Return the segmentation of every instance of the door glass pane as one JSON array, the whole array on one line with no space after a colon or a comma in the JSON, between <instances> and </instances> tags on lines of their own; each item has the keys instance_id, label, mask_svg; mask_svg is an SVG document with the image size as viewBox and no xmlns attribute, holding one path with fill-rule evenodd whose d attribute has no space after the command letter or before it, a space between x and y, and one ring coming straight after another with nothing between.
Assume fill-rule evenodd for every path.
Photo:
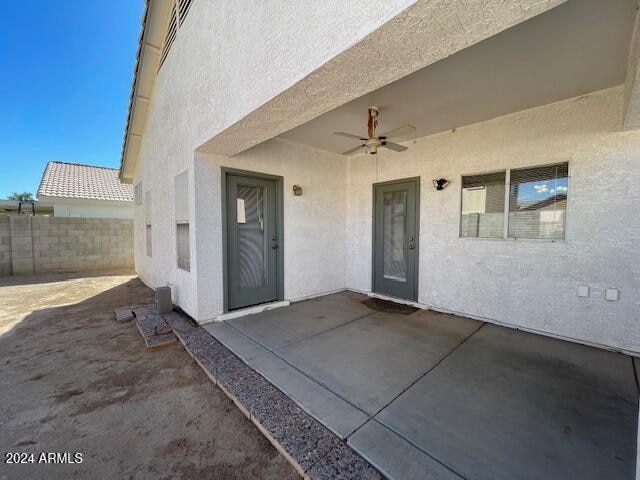
<instances>
[{"instance_id":1,"label":"door glass pane","mask_svg":"<svg viewBox=\"0 0 640 480\"><path fill-rule=\"evenodd\" d=\"M238 185L237 192L238 265L238 288L242 289L258 287L266 285L267 271L265 249L265 197L266 193L264 187L244 186Z\"/></svg>"},{"instance_id":2,"label":"door glass pane","mask_svg":"<svg viewBox=\"0 0 640 480\"><path fill-rule=\"evenodd\" d=\"M383 276L387 279L399 281L406 281L406 276L407 266L405 256L406 214L407 192L405 191L388 192L383 194Z\"/></svg>"}]
</instances>

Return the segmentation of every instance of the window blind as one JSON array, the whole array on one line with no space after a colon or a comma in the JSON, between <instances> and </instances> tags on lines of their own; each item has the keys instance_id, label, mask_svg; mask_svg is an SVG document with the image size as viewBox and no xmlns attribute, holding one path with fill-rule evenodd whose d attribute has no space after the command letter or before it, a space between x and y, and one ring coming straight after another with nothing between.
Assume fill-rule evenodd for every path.
<instances>
[{"instance_id":1,"label":"window blind","mask_svg":"<svg viewBox=\"0 0 640 480\"><path fill-rule=\"evenodd\" d=\"M190 271L190 252L189 229L189 224L187 223L176 224L176 232L177 264L178 268L188 271Z\"/></svg>"},{"instance_id":2,"label":"window blind","mask_svg":"<svg viewBox=\"0 0 640 480\"><path fill-rule=\"evenodd\" d=\"M504 233L505 185L506 175L505 171L462 177L462 200L461 237L503 238Z\"/></svg>"},{"instance_id":3,"label":"window blind","mask_svg":"<svg viewBox=\"0 0 640 480\"><path fill-rule=\"evenodd\" d=\"M142 186L142 182L139 182L134 188L134 193L135 205L142 205L143 201Z\"/></svg>"},{"instance_id":4,"label":"window blind","mask_svg":"<svg viewBox=\"0 0 640 480\"><path fill-rule=\"evenodd\" d=\"M146 225L145 231L146 249L146 255L150 257L152 256L152 226L150 225Z\"/></svg>"},{"instance_id":5,"label":"window blind","mask_svg":"<svg viewBox=\"0 0 640 480\"><path fill-rule=\"evenodd\" d=\"M522 169L515 169L511 171L509 198L509 218L508 237L515 238L563 239L565 235L565 221L568 185L568 163Z\"/></svg>"},{"instance_id":6,"label":"window blind","mask_svg":"<svg viewBox=\"0 0 640 480\"><path fill-rule=\"evenodd\" d=\"M145 224L147 225L151 225L152 221L151 212L151 191L146 191L144 197L144 202Z\"/></svg>"},{"instance_id":7,"label":"window blind","mask_svg":"<svg viewBox=\"0 0 640 480\"><path fill-rule=\"evenodd\" d=\"M188 198L188 172L184 171L175 177L174 186L175 190L175 219L177 223L186 223L189 221Z\"/></svg>"}]
</instances>

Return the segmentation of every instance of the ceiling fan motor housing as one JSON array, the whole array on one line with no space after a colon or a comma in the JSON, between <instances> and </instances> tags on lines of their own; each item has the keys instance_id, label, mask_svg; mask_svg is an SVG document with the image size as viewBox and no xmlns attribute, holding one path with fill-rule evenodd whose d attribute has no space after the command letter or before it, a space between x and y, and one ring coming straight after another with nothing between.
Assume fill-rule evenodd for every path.
<instances>
[{"instance_id":1,"label":"ceiling fan motor housing","mask_svg":"<svg viewBox=\"0 0 640 480\"><path fill-rule=\"evenodd\" d=\"M377 138L371 138L366 141L365 145L367 150L370 154L376 154L377 152L378 147L382 146L382 142Z\"/></svg>"}]
</instances>

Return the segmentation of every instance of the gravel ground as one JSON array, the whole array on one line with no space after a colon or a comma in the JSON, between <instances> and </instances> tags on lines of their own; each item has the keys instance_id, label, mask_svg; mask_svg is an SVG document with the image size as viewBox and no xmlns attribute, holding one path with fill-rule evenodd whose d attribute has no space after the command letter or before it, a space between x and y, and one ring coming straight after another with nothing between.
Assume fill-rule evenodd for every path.
<instances>
[{"instance_id":1,"label":"gravel ground","mask_svg":"<svg viewBox=\"0 0 640 480\"><path fill-rule=\"evenodd\" d=\"M179 344L148 352L134 323L116 324L113 311L117 306L152 302L152 292L134 276L120 272L96 276L58 275L0 278L0 452L2 456L0 479L63 478L117 479L126 478L276 479L281 480L300 478L251 423L218 388L214 387ZM41 453L82 453L82 464L37 464ZM7 452L33 453L35 463L7 465L4 460Z\"/></svg>"}]
</instances>

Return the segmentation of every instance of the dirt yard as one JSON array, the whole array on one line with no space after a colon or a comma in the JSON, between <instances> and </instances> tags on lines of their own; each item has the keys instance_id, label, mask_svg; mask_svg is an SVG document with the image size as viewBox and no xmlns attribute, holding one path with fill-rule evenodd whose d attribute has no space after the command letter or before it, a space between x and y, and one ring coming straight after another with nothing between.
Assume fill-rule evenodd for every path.
<instances>
[{"instance_id":1,"label":"dirt yard","mask_svg":"<svg viewBox=\"0 0 640 480\"><path fill-rule=\"evenodd\" d=\"M83 276L59 275L0 278L0 452L2 456L0 479L71 478L111 479L173 478L248 479L293 479L299 477L253 425L218 388L214 386L179 345L148 352L133 322L117 325L112 311L116 306L152 302L152 292L133 276L120 273L106 276ZM82 464L5 464L7 452L32 452L36 463L41 453L82 453Z\"/></svg>"}]
</instances>

